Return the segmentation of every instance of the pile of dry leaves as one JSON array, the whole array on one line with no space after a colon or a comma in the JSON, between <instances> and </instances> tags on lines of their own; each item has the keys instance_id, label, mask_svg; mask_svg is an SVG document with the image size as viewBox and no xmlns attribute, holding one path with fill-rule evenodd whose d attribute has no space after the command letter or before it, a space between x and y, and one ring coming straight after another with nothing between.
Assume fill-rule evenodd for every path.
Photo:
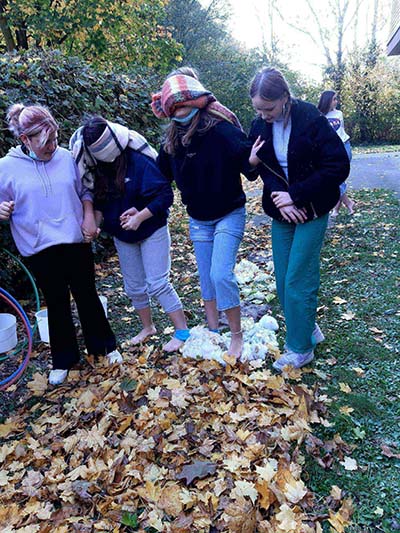
<instances>
[{"instance_id":1,"label":"pile of dry leaves","mask_svg":"<svg viewBox=\"0 0 400 533\"><path fill-rule=\"evenodd\" d=\"M351 501L342 499L340 488L334 487L326 507L315 501L301 476L305 450L318 456L324 444L311 436L311 424L324 424L324 398L301 382L302 371L297 370L283 376L274 375L258 361L243 365L228 365L224 368L214 361L197 361L176 356L165 358L151 345L139 352L126 351L124 364L108 367L90 360L80 371L72 371L66 384L53 390L48 389L47 376L37 373L28 385L33 395L41 396L41 401L32 408L23 410L0 426L1 501L0 520L2 533L17 532L120 531L121 524L131 524L130 531L201 532L322 532L321 521L328 519L334 531L342 532L351 519ZM346 450L339 438L337 442L330 442L330 449L340 460Z\"/></svg>"}]
</instances>

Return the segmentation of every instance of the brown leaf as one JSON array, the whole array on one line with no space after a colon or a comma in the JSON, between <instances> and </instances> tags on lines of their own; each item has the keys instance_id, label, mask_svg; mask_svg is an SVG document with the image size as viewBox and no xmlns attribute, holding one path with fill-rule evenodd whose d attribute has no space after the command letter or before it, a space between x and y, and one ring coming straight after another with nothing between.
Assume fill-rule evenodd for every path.
<instances>
[{"instance_id":1,"label":"brown leaf","mask_svg":"<svg viewBox=\"0 0 400 533\"><path fill-rule=\"evenodd\" d=\"M395 458L400 459L400 453L394 453L390 448L390 447L382 443L381 448L383 455L384 455L389 458Z\"/></svg>"}]
</instances>

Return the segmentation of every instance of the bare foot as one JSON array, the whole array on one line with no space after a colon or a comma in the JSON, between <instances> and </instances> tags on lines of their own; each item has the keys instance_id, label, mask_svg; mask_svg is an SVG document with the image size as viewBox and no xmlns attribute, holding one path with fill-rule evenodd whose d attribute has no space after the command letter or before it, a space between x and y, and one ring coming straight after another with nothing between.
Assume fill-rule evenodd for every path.
<instances>
[{"instance_id":1,"label":"bare foot","mask_svg":"<svg viewBox=\"0 0 400 533\"><path fill-rule=\"evenodd\" d=\"M177 337L172 337L169 342L168 342L164 345L162 349L166 352L174 352L178 350L184 343L184 341L182 341L176 338Z\"/></svg>"},{"instance_id":2,"label":"bare foot","mask_svg":"<svg viewBox=\"0 0 400 533\"><path fill-rule=\"evenodd\" d=\"M152 326L147 327L142 329L136 336L131 339L131 344L135 345L139 344L143 342L149 337L155 334L156 334L156 329L153 324Z\"/></svg>"},{"instance_id":3,"label":"bare foot","mask_svg":"<svg viewBox=\"0 0 400 533\"><path fill-rule=\"evenodd\" d=\"M231 336L231 340L229 348L227 352L228 356L234 356L238 359L239 359L242 353L243 343L243 337L242 333L233 333Z\"/></svg>"},{"instance_id":4,"label":"bare foot","mask_svg":"<svg viewBox=\"0 0 400 533\"><path fill-rule=\"evenodd\" d=\"M347 206L346 206L348 210L348 214L351 215L355 214L354 213L354 209L355 203L354 201L350 201Z\"/></svg>"}]
</instances>

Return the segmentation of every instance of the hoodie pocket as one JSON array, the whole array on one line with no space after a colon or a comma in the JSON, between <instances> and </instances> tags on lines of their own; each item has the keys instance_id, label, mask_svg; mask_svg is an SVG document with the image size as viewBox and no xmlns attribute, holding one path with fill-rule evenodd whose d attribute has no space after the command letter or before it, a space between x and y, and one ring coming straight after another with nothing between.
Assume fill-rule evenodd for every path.
<instances>
[{"instance_id":1,"label":"hoodie pocket","mask_svg":"<svg viewBox=\"0 0 400 533\"><path fill-rule=\"evenodd\" d=\"M36 242L35 243L35 249L43 249L53 245L65 243L76 243L83 242L83 236L81 228L75 216L71 215L72 216L67 216L57 219L46 219L38 222Z\"/></svg>"}]
</instances>

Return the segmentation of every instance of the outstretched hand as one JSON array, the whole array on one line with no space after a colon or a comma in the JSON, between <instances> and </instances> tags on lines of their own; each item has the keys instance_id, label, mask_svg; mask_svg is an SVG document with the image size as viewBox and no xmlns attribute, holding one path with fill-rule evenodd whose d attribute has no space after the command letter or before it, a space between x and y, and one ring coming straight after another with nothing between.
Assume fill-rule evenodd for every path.
<instances>
[{"instance_id":1,"label":"outstretched hand","mask_svg":"<svg viewBox=\"0 0 400 533\"><path fill-rule=\"evenodd\" d=\"M265 141L266 140L261 140L261 136L259 136L254 143L252 147L250 155L249 160L250 165L254 167L261 163L260 159L257 155L258 150L264 145Z\"/></svg>"}]
</instances>

